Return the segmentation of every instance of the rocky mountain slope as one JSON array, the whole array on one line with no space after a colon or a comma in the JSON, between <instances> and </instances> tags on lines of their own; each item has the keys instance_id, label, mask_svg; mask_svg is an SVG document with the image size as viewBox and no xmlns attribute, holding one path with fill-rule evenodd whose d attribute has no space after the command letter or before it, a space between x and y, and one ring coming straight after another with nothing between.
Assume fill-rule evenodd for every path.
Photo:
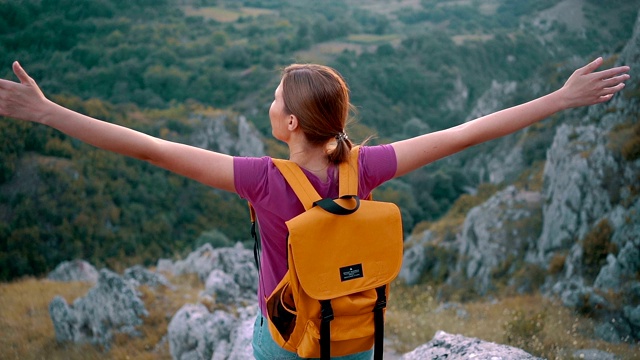
<instances>
[{"instance_id":1,"label":"rocky mountain slope","mask_svg":"<svg viewBox=\"0 0 640 360\"><path fill-rule=\"evenodd\" d=\"M610 342L637 342L640 338L640 162L638 154L640 128L638 114L640 104L638 80L633 77L623 92L607 104L566 113L562 124L553 128L552 141L547 149L540 189L530 189L526 184L514 182L468 213L462 227L457 230L454 238L443 239L430 231L414 235L406 252L402 276L408 283L415 283L435 269L448 268L446 283L453 285L467 284L478 294L487 294L502 286L508 286L519 292L541 291L551 298L558 298L567 306L597 319L596 336ZM504 139L492 145L490 152L469 161L470 166L483 169L487 180L498 183L518 177L523 171L521 161L526 145L527 132ZM631 39L621 53L612 56L616 64L626 64L637 70L640 66L640 20ZM425 254L440 249L451 256L439 259ZM494 92L505 87L494 87L483 99L496 99ZM479 105L492 108L496 105L490 102Z\"/></svg>"}]
</instances>

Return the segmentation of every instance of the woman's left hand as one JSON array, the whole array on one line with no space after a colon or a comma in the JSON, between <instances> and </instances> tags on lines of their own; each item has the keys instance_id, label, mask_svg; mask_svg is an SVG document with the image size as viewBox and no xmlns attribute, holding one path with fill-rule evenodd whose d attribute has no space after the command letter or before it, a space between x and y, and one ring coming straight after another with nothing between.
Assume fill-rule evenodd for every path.
<instances>
[{"instance_id":1,"label":"woman's left hand","mask_svg":"<svg viewBox=\"0 0 640 360\"><path fill-rule=\"evenodd\" d=\"M623 89L625 85L624 82L631 77L626 73L631 69L627 66L621 66L597 72L594 71L603 64L603 60L600 56L599 58L581 68L574 71L574 72L559 91L563 102L562 104L565 109L596 104L608 101L612 98L614 94Z\"/></svg>"}]
</instances>

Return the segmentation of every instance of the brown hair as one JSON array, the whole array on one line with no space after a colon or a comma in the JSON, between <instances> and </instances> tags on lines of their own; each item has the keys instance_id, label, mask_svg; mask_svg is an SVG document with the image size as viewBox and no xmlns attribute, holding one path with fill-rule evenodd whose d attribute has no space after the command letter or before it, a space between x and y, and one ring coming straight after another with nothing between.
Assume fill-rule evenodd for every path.
<instances>
[{"instance_id":1,"label":"brown hair","mask_svg":"<svg viewBox=\"0 0 640 360\"><path fill-rule=\"evenodd\" d=\"M315 145L327 145L332 138L336 140L336 148L326 150L330 162L337 164L348 160L349 152L353 145L346 135L345 128L350 112L353 108L349 100L349 90L342 76L335 70L327 66L311 64L293 64L284 69L282 77L282 86L285 109L288 113L296 116L299 124L308 141Z\"/></svg>"}]
</instances>

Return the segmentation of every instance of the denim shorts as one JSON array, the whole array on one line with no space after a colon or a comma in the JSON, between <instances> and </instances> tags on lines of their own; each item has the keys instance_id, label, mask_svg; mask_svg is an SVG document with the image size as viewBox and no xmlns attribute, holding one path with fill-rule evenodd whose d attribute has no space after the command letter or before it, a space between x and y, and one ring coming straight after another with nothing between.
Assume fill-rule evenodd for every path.
<instances>
[{"instance_id":1,"label":"denim shorts","mask_svg":"<svg viewBox=\"0 0 640 360\"><path fill-rule=\"evenodd\" d=\"M286 350L279 346L272 338L269 331L267 320L259 311L254 326L252 344L254 356L256 360L291 360L304 359L297 356L297 354ZM341 357L332 357L332 359L341 360L371 360L373 357L373 350L363 352Z\"/></svg>"}]
</instances>

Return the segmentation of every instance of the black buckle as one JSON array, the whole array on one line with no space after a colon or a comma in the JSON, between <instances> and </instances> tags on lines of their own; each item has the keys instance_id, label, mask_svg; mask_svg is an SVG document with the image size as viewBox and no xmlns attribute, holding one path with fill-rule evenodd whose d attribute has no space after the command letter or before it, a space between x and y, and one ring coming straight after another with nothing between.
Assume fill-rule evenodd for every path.
<instances>
[{"instance_id":1,"label":"black buckle","mask_svg":"<svg viewBox=\"0 0 640 360\"><path fill-rule=\"evenodd\" d=\"M386 301L382 300L382 301L377 301L374 307L374 311L376 310L380 310L385 308L387 304Z\"/></svg>"},{"instance_id":2,"label":"black buckle","mask_svg":"<svg viewBox=\"0 0 640 360\"><path fill-rule=\"evenodd\" d=\"M384 285L377 288L376 287L377 298L376 303L373 310L376 311L376 310L380 310L385 308L387 304L386 297L386 285L385 287Z\"/></svg>"},{"instance_id":3,"label":"black buckle","mask_svg":"<svg viewBox=\"0 0 640 360\"><path fill-rule=\"evenodd\" d=\"M333 320L334 318L334 314L331 305L330 300L322 300L321 303L321 318L323 322L328 322Z\"/></svg>"}]
</instances>

